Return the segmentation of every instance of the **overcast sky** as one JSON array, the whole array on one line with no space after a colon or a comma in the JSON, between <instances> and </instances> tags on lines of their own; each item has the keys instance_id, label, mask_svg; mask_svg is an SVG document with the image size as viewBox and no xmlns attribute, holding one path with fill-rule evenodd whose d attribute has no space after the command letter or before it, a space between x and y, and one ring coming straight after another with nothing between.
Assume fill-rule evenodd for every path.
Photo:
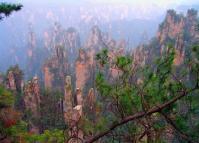
<instances>
[{"instance_id":1,"label":"overcast sky","mask_svg":"<svg viewBox=\"0 0 199 143\"><path fill-rule=\"evenodd\" d=\"M160 6L176 5L191 4L189 5L195 4L199 4L199 0L0 0L0 1L11 2L18 2L22 3L26 2L33 3L70 3L74 4L79 3L85 3L102 4L124 4L141 5L154 4Z\"/></svg>"}]
</instances>

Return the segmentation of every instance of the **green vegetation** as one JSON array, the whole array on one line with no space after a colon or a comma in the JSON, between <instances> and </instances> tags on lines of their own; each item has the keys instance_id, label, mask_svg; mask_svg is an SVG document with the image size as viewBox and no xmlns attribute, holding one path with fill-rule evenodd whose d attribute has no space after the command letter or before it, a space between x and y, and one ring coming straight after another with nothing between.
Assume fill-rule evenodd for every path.
<instances>
[{"instance_id":1,"label":"green vegetation","mask_svg":"<svg viewBox=\"0 0 199 143\"><path fill-rule=\"evenodd\" d=\"M0 87L0 109L7 107L9 107L13 105L14 103L14 98L11 92L7 91L6 89L1 86Z\"/></svg>"},{"instance_id":2,"label":"green vegetation","mask_svg":"<svg viewBox=\"0 0 199 143\"><path fill-rule=\"evenodd\" d=\"M114 140L123 142L128 139L133 142L141 141L154 142L160 141L165 142L167 141L165 132L169 128L174 131L173 137L180 141L184 140L187 141L196 141L199 137L197 130L199 117L197 112L198 110L199 104L195 102L199 97L198 95L199 87L199 78L198 73L199 69L198 56L198 46L194 46L193 49L191 60L184 64L179 73L178 68L173 65L173 61L175 56L174 48L172 46L168 46L168 50L163 57L159 58L155 64L148 65L143 68L133 69L132 62L129 57L117 57L114 64L114 68L118 69L121 74L115 80L110 82L104 73L108 69L105 67L110 67L114 63L109 63L106 58L109 53L105 50L98 54L97 57L100 67L104 67L106 68L101 68L96 78L97 89L103 98L103 102L108 102L103 106L112 105L110 109L105 111L104 116L109 122L105 126L104 132L97 135L87 142L93 142L107 134L107 136L109 141ZM186 79L185 76L195 76L190 79ZM158 109L150 114L150 111L157 108ZM109 137L109 133L111 132L113 140ZM141 117L133 118L135 116L140 114ZM112 118L106 116L107 114L111 114ZM173 104L168 104L171 100ZM186 106L185 110L183 106ZM123 136L117 136L118 134Z\"/></svg>"},{"instance_id":3,"label":"green vegetation","mask_svg":"<svg viewBox=\"0 0 199 143\"><path fill-rule=\"evenodd\" d=\"M58 91L45 91L42 93L41 104L40 110L41 114L41 118L39 118L39 124L42 126L43 130L52 130L56 128L57 129L63 130L65 126L65 125L63 117L63 113L61 107L61 102L63 99L63 95Z\"/></svg>"},{"instance_id":4,"label":"green vegetation","mask_svg":"<svg viewBox=\"0 0 199 143\"><path fill-rule=\"evenodd\" d=\"M14 103L14 97L11 92L10 92L7 90L2 86L0 86L0 140L2 140L16 133L14 129L13 131L13 126L15 126L19 121L20 123L20 113L16 111L13 107ZM15 129L18 130L18 128Z\"/></svg>"},{"instance_id":5,"label":"green vegetation","mask_svg":"<svg viewBox=\"0 0 199 143\"><path fill-rule=\"evenodd\" d=\"M22 6L21 4L12 4L4 3L0 3L0 19L1 21L4 17L5 15L6 17L9 16L13 11L17 11L21 10Z\"/></svg>"}]
</instances>

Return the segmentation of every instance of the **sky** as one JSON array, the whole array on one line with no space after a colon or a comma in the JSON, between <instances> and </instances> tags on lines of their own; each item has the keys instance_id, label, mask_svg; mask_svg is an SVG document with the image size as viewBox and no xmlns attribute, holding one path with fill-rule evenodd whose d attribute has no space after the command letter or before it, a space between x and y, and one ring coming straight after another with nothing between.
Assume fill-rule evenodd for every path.
<instances>
[{"instance_id":1,"label":"sky","mask_svg":"<svg viewBox=\"0 0 199 143\"><path fill-rule=\"evenodd\" d=\"M0 0L0 1L11 2L17 2L22 3L26 2L31 3L70 3L74 4L81 3L85 3L102 4L124 4L137 5L141 5L154 4L160 6L176 5L189 4L199 4L199 0Z\"/></svg>"},{"instance_id":2,"label":"sky","mask_svg":"<svg viewBox=\"0 0 199 143\"><path fill-rule=\"evenodd\" d=\"M68 6L83 5L93 6L108 5L114 6L121 5L127 5L134 9L137 9L138 7L141 9L145 9L146 12L148 8L151 12L151 10L157 10L165 12L168 9L176 9L176 7L186 5L192 6L195 5L199 5L199 0L0 0L1 1L14 3L14 2L23 4L25 6L32 6L32 4L41 5L43 6L48 5L58 5L64 6L67 4Z\"/></svg>"}]
</instances>

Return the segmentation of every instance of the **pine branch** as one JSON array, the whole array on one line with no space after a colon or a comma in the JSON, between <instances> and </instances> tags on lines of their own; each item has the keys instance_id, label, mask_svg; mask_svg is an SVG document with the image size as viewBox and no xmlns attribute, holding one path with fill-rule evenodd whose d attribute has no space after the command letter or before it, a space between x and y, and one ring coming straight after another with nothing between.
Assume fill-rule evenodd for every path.
<instances>
[{"instance_id":1,"label":"pine branch","mask_svg":"<svg viewBox=\"0 0 199 143\"><path fill-rule=\"evenodd\" d=\"M178 100L182 98L188 94L189 93L193 91L193 89L189 91L190 92L184 90L183 92L182 90L182 94L165 103L158 106L155 106L150 109L146 112L143 111L127 117L123 119L119 122L112 124L106 131L102 132L91 138L85 141L85 143L92 143L105 136L115 129L116 128L129 122L134 120L142 118L157 112L161 112L164 109L168 107L174 103Z\"/></svg>"},{"instance_id":2,"label":"pine branch","mask_svg":"<svg viewBox=\"0 0 199 143\"><path fill-rule=\"evenodd\" d=\"M5 16L6 17L10 15L13 11L18 11L22 9L20 8L24 7L20 4L12 4L4 3L0 3L0 19L1 21L4 17Z\"/></svg>"},{"instance_id":3,"label":"pine branch","mask_svg":"<svg viewBox=\"0 0 199 143\"><path fill-rule=\"evenodd\" d=\"M178 135L180 135L181 138L187 141L189 142L187 143L199 143L197 142L196 142L189 138L189 136L181 131L175 124L167 115L162 112L159 113L165 118L165 119L168 124L169 124L177 131Z\"/></svg>"}]
</instances>

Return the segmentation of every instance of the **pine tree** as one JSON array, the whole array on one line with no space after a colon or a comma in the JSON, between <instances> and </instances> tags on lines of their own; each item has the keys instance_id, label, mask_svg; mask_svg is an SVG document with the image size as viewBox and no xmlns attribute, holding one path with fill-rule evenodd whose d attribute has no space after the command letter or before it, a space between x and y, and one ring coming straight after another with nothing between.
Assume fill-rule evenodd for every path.
<instances>
[{"instance_id":1,"label":"pine tree","mask_svg":"<svg viewBox=\"0 0 199 143\"><path fill-rule=\"evenodd\" d=\"M12 4L4 3L0 3L0 20L2 20L4 18L9 16L13 11L18 11L22 9L20 8L24 7L20 4Z\"/></svg>"}]
</instances>

